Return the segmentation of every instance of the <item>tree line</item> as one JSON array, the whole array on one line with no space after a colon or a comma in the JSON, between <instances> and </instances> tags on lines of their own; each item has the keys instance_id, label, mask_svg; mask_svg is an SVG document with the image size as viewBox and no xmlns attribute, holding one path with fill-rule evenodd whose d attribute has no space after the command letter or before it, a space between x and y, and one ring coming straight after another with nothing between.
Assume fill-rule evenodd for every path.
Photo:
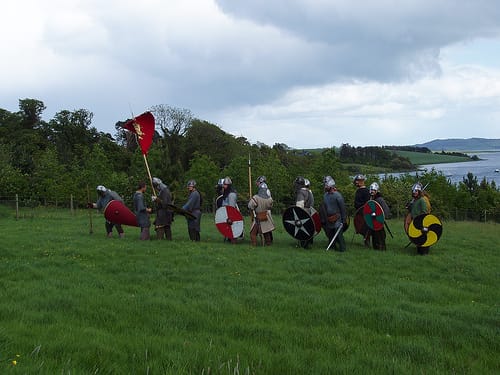
<instances>
[{"instance_id":1,"label":"tree line","mask_svg":"<svg viewBox=\"0 0 500 375\"><path fill-rule=\"evenodd\" d=\"M152 145L147 156L152 175L161 178L172 190L176 204L182 204L187 196L185 185L189 179L195 179L204 199L204 210L212 211L216 193L215 186L219 178L230 176L238 193L242 208L246 207L251 189L256 190L253 182L260 175L266 175L275 201L276 214L294 202L293 180L298 176L303 176L311 181L313 192L318 203L322 198L323 190L322 182L325 175L333 176L351 211L355 188L352 182L352 162L383 166L391 170L412 168L410 162L381 147L354 147L343 143L339 150L333 147L314 152L293 149L282 143L275 143L272 147L260 142L252 144L244 137L236 137L225 132L217 125L194 117L190 110L162 104L153 106L149 109L155 116L156 127ZM84 207L89 199L95 200L95 186L102 185L118 192L129 204L138 181L148 181L147 172L135 136L121 127L121 119L117 119L114 134L102 132L92 126L93 113L86 109L58 111L48 122L41 119L46 107L42 101L35 99L20 99L17 113L0 108L0 199L7 199L17 194L23 199L42 205L72 196L80 207ZM387 202L395 210L402 211L410 198L410 189L417 179L428 186L434 212L444 218L453 217L453 211L466 209L478 213L478 220L485 209L498 220L500 219L500 193L494 182L480 181L471 173L458 185L451 184L445 176L434 170L417 176L404 175L400 177L368 176L367 184L377 180Z\"/></svg>"}]
</instances>

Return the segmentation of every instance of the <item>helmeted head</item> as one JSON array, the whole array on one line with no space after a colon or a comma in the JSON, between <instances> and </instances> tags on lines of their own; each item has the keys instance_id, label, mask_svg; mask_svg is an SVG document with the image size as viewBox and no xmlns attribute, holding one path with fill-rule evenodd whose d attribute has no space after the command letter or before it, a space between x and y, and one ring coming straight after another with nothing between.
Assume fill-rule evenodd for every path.
<instances>
[{"instance_id":1,"label":"helmeted head","mask_svg":"<svg viewBox=\"0 0 500 375\"><path fill-rule=\"evenodd\" d=\"M412 186L412 194L419 194L421 193L423 189L421 183L418 182L416 183Z\"/></svg>"},{"instance_id":2,"label":"helmeted head","mask_svg":"<svg viewBox=\"0 0 500 375\"><path fill-rule=\"evenodd\" d=\"M305 186L305 181L304 177L300 176L299 176L295 178L294 182L294 186L298 189L299 189Z\"/></svg>"},{"instance_id":3,"label":"helmeted head","mask_svg":"<svg viewBox=\"0 0 500 375\"><path fill-rule=\"evenodd\" d=\"M336 183L334 179L330 176L326 176L331 178L325 178L324 181L324 188L326 191L330 191L330 190L335 188L336 187Z\"/></svg>"},{"instance_id":4,"label":"helmeted head","mask_svg":"<svg viewBox=\"0 0 500 375\"><path fill-rule=\"evenodd\" d=\"M310 184L310 179L309 181L306 177L304 180L304 185L306 188L310 188L311 182Z\"/></svg>"},{"instance_id":5,"label":"helmeted head","mask_svg":"<svg viewBox=\"0 0 500 375\"><path fill-rule=\"evenodd\" d=\"M327 175L323 177L323 184L326 184L327 181L332 180L333 180L332 176L328 175Z\"/></svg>"},{"instance_id":6,"label":"helmeted head","mask_svg":"<svg viewBox=\"0 0 500 375\"><path fill-rule=\"evenodd\" d=\"M162 185L162 183L161 179L157 177L153 177L152 180L153 185L156 187L160 185L161 183Z\"/></svg>"},{"instance_id":7,"label":"helmeted head","mask_svg":"<svg viewBox=\"0 0 500 375\"><path fill-rule=\"evenodd\" d=\"M107 188L106 187L102 185L98 185L96 188L97 191L99 195L103 195L107 190Z\"/></svg>"},{"instance_id":8,"label":"helmeted head","mask_svg":"<svg viewBox=\"0 0 500 375\"><path fill-rule=\"evenodd\" d=\"M259 185L263 183L267 182L267 180L265 176L259 176L256 180L256 184Z\"/></svg>"},{"instance_id":9,"label":"helmeted head","mask_svg":"<svg viewBox=\"0 0 500 375\"><path fill-rule=\"evenodd\" d=\"M366 178L367 177L362 174L356 174L353 180L354 185L358 187L363 186L366 179Z\"/></svg>"},{"instance_id":10,"label":"helmeted head","mask_svg":"<svg viewBox=\"0 0 500 375\"><path fill-rule=\"evenodd\" d=\"M187 182L187 186L188 188L192 188L196 187L196 181L193 179L192 179Z\"/></svg>"},{"instance_id":11,"label":"helmeted head","mask_svg":"<svg viewBox=\"0 0 500 375\"><path fill-rule=\"evenodd\" d=\"M223 180L222 179L223 185L232 185L232 181L230 177L226 176Z\"/></svg>"},{"instance_id":12,"label":"helmeted head","mask_svg":"<svg viewBox=\"0 0 500 375\"><path fill-rule=\"evenodd\" d=\"M271 193L266 183L264 182L263 182L259 184L257 195L262 198L266 199L271 198Z\"/></svg>"},{"instance_id":13,"label":"helmeted head","mask_svg":"<svg viewBox=\"0 0 500 375\"><path fill-rule=\"evenodd\" d=\"M370 194L374 195L375 194L378 192L379 192L380 188L378 183L377 182L373 182L370 186L369 188L370 192Z\"/></svg>"}]
</instances>

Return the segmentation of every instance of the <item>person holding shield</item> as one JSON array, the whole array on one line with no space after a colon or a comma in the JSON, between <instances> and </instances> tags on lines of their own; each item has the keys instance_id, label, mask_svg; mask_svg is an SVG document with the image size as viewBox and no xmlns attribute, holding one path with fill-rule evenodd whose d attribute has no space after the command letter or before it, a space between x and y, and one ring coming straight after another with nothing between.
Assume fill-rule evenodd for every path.
<instances>
[{"instance_id":1,"label":"person holding shield","mask_svg":"<svg viewBox=\"0 0 500 375\"><path fill-rule=\"evenodd\" d=\"M423 214L427 214L429 210L426 200L424 196L422 184L416 182L412 187L412 199L410 203L409 203L407 207L409 211L409 215L412 220L416 217ZM420 255L425 255L429 254L430 246L417 246L417 253Z\"/></svg>"},{"instance_id":2,"label":"person holding shield","mask_svg":"<svg viewBox=\"0 0 500 375\"><path fill-rule=\"evenodd\" d=\"M96 189L98 194L99 198L96 203L90 202L87 204L88 208L95 208L99 210L103 210L112 200L117 200L123 203L123 200L116 192L109 189L102 185L98 185ZM120 239L124 237L124 231L121 224L111 222L107 220L105 222L105 227L108 239L109 238L113 237L113 227L117 227L116 228Z\"/></svg>"},{"instance_id":3,"label":"person holding shield","mask_svg":"<svg viewBox=\"0 0 500 375\"><path fill-rule=\"evenodd\" d=\"M391 215L390 209L381 194L379 185L377 182L373 182L369 187L370 195L370 200L376 201L382 208L384 216L384 220L389 219ZM372 239L372 243L373 249L378 250L386 250L386 233L384 227L379 230L370 230Z\"/></svg>"},{"instance_id":4,"label":"person holding shield","mask_svg":"<svg viewBox=\"0 0 500 375\"><path fill-rule=\"evenodd\" d=\"M323 213L322 224L329 241L329 245L327 249L328 250L332 244L337 251L344 252L346 251L346 243L343 234L343 228L346 224L347 217L345 203L344 199L341 193L337 190L335 180L330 176L326 176L324 179L324 188L325 192L323 200Z\"/></svg>"},{"instance_id":5,"label":"person holding shield","mask_svg":"<svg viewBox=\"0 0 500 375\"><path fill-rule=\"evenodd\" d=\"M312 193L308 188L306 184L306 180L310 186L310 181L301 176L298 176L294 181L295 197L296 201L295 205L303 209L307 214L311 216L312 212L311 208L313 207L314 203L314 199ZM307 249L313 244L313 236L309 239L305 240L300 240L299 243L302 248Z\"/></svg>"},{"instance_id":6,"label":"person holding shield","mask_svg":"<svg viewBox=\"0 0 500 375\"><path fill-rule=\"evenodd\" d=\"M370 194L369 190L365 185L366 177L362 174L357 174L354 178L353 182L356 187L356 190L354 200L354 207L356 211L354 218L354 222L357 233L363 236L365 246L370 248L370 233L369 229L364 220L363 215L362 208L370 199Z\"/></svg>"},{"instance_id":7,"label":"person holding shield","mask_svg":"<svg viewBox=\"0 0 500 375\"><path fill-rule=\"evenodd\" d=\"M232 181L230 177L227 176L221 180L222 183L221 194L219 198L220 202L220 207L225 207L229 206L235 208L239 213L239 208L237 204L237 193L233 186ZM233 244L237 242L237 238L227 238L227 237L223 239L225 242L229 242Z\"/></svg>"}]
</instances>

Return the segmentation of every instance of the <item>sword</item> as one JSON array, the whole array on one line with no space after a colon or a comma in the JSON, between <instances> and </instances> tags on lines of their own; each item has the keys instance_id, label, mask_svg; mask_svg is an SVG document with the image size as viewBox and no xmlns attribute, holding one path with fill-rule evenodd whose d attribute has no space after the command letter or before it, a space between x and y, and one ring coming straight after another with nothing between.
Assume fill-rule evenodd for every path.
<instances>
[{"instance_id":1,"label":"sword","mask_svg":"<svg viewBox=\"0 0 500 375\"><path fill-rule=\"evenodd\" d=\"M331 241L330 242L327 248L326 247L326 251L328 251L334 242L336 238L342 229L343 225L343 223L340 223L340 225Z\"/></svg>"},{"instance_id":2,"label":"sword","mask_svg":"<svg viewBox=\"0 0 500 375\"><path fill-rule=\"evenodd\" d=\"M386 228L391 236L391 238L395 238L394 237L386 221L384 221L384 224Z\"/></svg>"}]
</instances>

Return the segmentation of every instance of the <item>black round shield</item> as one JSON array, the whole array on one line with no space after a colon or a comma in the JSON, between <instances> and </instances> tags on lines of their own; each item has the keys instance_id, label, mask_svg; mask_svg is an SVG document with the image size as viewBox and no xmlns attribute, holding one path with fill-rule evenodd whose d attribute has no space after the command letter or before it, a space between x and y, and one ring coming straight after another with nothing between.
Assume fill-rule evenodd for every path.
<instances>
[{"instance_id":1,"label":"black round shield","mask_svg":"<svg viewBox=\"0 0 500 375\"><path fill-rule=\"evenodd\" d=\"M314 221L312 217L303 209L297 206L291 206L284 211L282 219L285 230L293 237L298 240L302 241L311 239L316 233Z\"/></svg>"}]
</instances>

